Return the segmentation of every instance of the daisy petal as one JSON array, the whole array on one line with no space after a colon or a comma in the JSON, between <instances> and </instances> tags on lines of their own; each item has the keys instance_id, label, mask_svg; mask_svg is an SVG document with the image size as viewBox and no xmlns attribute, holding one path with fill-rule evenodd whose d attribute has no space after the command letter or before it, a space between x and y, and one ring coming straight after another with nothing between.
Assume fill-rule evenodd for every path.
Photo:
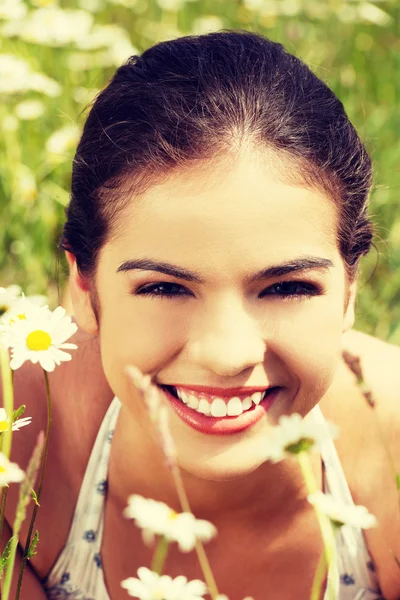
<instances>
[{"instance_id":1,"label":"daisy petal","mask_svg":"<svg viewBox=\"0 0 400 600\"><path fill-rule=\"evenodd\" d=\"M65 342L78 330L77 326L67 314L63 307L57 307L52 313L47 306L38 306L27 302L24 306L24 319L15 318L3 334L11 351L12 360L10 367L14 370L20 367L24 362L29 360L34 364L39 363L45 371L52 372L58 364L72 360L72 356L63 350L76 350L77 345Z\"/></svg>"}]
</instances>

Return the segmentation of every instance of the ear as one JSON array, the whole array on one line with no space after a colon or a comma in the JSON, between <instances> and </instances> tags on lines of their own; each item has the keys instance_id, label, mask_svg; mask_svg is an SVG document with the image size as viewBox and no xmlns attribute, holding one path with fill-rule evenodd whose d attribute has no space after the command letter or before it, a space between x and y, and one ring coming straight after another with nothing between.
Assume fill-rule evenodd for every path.
<instances>
[{"instance_id":1,"label":"ear","mask_svg":"<svg viewBox=\"0 0 400 600\"><path fill-rule=\"evenodd\" d=\"M86 332L94 335L98 333L99 329L95 313L93 309L90 292L91 292L90 282L88 278L83 277L78 271L75 257L70 251L65 252L70 271L69 278L69 283L74 315L79 326Z\"/></svg>"},{"instance_id":2,"label":"ear","mask_svg":"<svg viewBox=\"0 0 400 600\"><path fill-rule=\"evenodd\" d=\"M356 276L353 281L349 285L347 295L347 302L345 308L343 323L343 333L344 333L353 327L355 320L355 305L357 290L358 281Z\"/></svg>"}]
</instances>

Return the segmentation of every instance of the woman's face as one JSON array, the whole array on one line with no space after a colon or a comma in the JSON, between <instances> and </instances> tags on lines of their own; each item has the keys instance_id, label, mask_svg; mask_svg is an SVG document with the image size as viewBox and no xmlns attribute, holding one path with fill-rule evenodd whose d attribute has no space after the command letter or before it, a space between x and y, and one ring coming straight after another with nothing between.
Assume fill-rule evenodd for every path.
<instances>
[{"instance_id":1,"label":"woman's face","mask_svg":"<svg viewBox=\"0 0 400 600\"><path fill-rule=\"evenodd\" d=\"M149 417L143 401L126 374L125 366L133 364L162 384L203 385L221 388L281 386L272 406L254 426L238 434L212 435L194 429L180 418L172 405L160 391L161 400L168 406L171 431L177 446L179 463L185 470L204 478L215 479L232 478L251 472L263 462L262 442L281 415L296 412L306 415L325 393L333 380L340 356L342 332L352 326L353 299L349 302L344 265L336 243L336 210L332 200L321 192L282 182L265 153L245 152L235 162L213 162L182 172L177 172L133 201L120 220L115 236L101 249L96 282L100 311L99 334L104 371L113 391L123 403L127 424L151 437ZM122 264L139 259L166 263L196 274L201 283L151 270L121 269ZM285 266L285 274L270 273L265 278L249 282L245 279L263 270ZM296 269L304 263L324 266ZM154 296L143 294L152 287Z\"/></svg>"}]
</instances>

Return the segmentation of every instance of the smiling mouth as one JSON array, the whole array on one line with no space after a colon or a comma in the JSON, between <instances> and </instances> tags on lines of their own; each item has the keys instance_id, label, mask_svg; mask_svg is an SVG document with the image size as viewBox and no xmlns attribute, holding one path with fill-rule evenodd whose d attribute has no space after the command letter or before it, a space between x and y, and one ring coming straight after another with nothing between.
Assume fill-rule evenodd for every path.
<instances>
[{"instance_id":1,"label":"smiling mouth","mask_svg":"<svg viewBox=\"0 0 400 600\"><path fill-rule=\"evenodd\" d=\"M213 397L210 402L202 393L185 394L180 398L181 391L170 385L157 385L166 396L179 418L194 429L204 434L232 434L242 432L252 427L263 418L275 401L282 387L276 386L255 393L242 399L238 397L227 398Z\"/></svg>"},{"instance_id":2,"label":"smiling mouth","mask_svg":"<svg viewBox=\"0 0 400 600\"><path fill-rule=\"evenodd\" d=\"M182 403L182 400L178 394L177 390L174 386L168 385L160 385L161 388L166 390L170 392L176 399L181 401ZM262 393L261 400L265 399L269 394L270 393L276 390L279 386L275 386L267 389ZM203 394L202 392L193 392L193 394L194 394L200 398L203 396L207 396L207 394ZM190 390L185 390L188 394L192 393ZM216 393L215 395L214 393L213 397L217 397ZM253 394L249 394L250 397ZM240 395L243 396L243 394Z\"/></svg>"},{"instance_id":3,"label":"smiling mouth","mask_svg":"<svg viewBox=\"0 0 400 600\"><path fill-rule=\"evenodd\" d=\"M235 396L230 399L216 396L212 396L202 393L191 392L188 390L182 391L171 385L161 385L160 387L171 395L181 404L199 413L215 417L236 417L245 412L253 411L257 406L280 389L278 385L268 389L244 396L239 397Z\"/></svg>"}]
</instances>

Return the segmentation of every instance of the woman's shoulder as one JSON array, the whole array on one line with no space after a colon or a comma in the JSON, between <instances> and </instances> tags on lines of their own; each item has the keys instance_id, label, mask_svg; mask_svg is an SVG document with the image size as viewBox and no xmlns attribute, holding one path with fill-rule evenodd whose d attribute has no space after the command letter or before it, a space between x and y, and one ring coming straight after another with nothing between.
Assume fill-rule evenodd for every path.
<instances>
[{"instance_id":1,"label":"woman's shoulder","mask_svg":"<svg viewBox=\"0 0 400 600\"><path fill-rule=\"evenodd\" d=\"M62 434L64 429L70 439L74 438L74 432L81 430L83 421L85 422L84 430L89 432L92 423L94 429L103 416L112 397L112 393L110 389L102 367L101 357L98 338L88 334L79 327L77 331L68 341L77 345L77 350L70 350L71 360L63 362L48 374L53 416L53 430L57 430L57 440L62 442ZM27 362L14 372L14 403L16 407L22 404L26 405L25 415L33 418L30 426L24 430L24 446L30 446L29 439L35 440L39 431L46 429L47 415L46 390L44 372L40 365ZM18 448L23 445L17 444Z\"/></svg>"},{"instance_id":2,"label":"woman's shoulder","mask_svg":"<svg viewBox=\"0 0 400 600\"><path fill-rule=\"evenodd\" d=\"M362 369L367 370L369 379L374 382L379 382L389 394L391 397L394 391L393 383L400 383L400 346L392 344L371 335L352 329L344 334L343 339L343 349L356 356L360 357Z\"/></svg>"},{"instance_id":3,"label":"woman's shoulder","mask_svg":"<svg viewBox=\"0 0 400 600\"><path fill-rule=\"evenodd\" d=\"M45 576L66 540L78 494L96 436L113 395L108 385L102 366L98 339L79 329L68 341L76 344L78 349L70 351L72 357L70 361L61 363L54 371L48 374L52 408L52 423L45 477L49 483L44 486L37 521L44 550L32 559L32 566L41 577ZM13 435L12 460L25 470L30 458L39 433L46 430L47 416L46 390L44 373L40 365L27 362L14 372L14 386L15 406L26 404L25 416L33 418L31 424ZM8 520L12 520L17 501L17 487L10 486L6 515ZM28 519L22 526L22 539L27 535Z\"/></svg>"},{"instance_id":4,"label":"woman's shoulder","mask_svg":"<svg viewBox=\"0 0 400 600\"><path fill-rule=\"evenodd\" d=\"M396 485L396 472L400 474L400 347L353 329L344 335L343 343L344 359L338 370L339 375L326 399L322 400L321 405L324 415L339 426L339 436L335 443L355 504L365 505L378 521L378 527L365 532L368 546L377 568L379 580L385 597L392 599L400 597L400 572L393 555L400 559L400 523L399 492Z\"/></svg>"},{"instance_id":5,"label":"woman's shoulder","mask_svg":"<svg viewBox=\"0 0 400 600\"><path fill-rule=\"evenodd\" d=\"M368 422L372 419L379 431L378 433L380 440L384 439L387 449L391 454L400 474L400 347L359 331L352 330L344 336L343 356L347 367L348 377L352 379L357 389L361 404L356 409L360 419L364 419Z\"/></svg>"},{"instance_id":6,"label":"woman's shoulder","mask_svg":"<svg viewBox=\"0 0 400 600\"><path fill-rule=\"evenodd\" d=\"M102 366L100 346L98 336L93 336L78 328L77 332L68 341L77 345L77 349L70 351L72 360L59 364L49 376L49 380L53 409L53 418L51 440L53 446L54 454L60 462L65 461L67 473L71 478L77 476L78 483L83 476L95 439L113 395L107 380ZM36 401L42 405L46 403L43 394ZM69 465L74 467L69 473ZM42 417L41 426L45 423Z\"/></svg>"}]
</instances>

